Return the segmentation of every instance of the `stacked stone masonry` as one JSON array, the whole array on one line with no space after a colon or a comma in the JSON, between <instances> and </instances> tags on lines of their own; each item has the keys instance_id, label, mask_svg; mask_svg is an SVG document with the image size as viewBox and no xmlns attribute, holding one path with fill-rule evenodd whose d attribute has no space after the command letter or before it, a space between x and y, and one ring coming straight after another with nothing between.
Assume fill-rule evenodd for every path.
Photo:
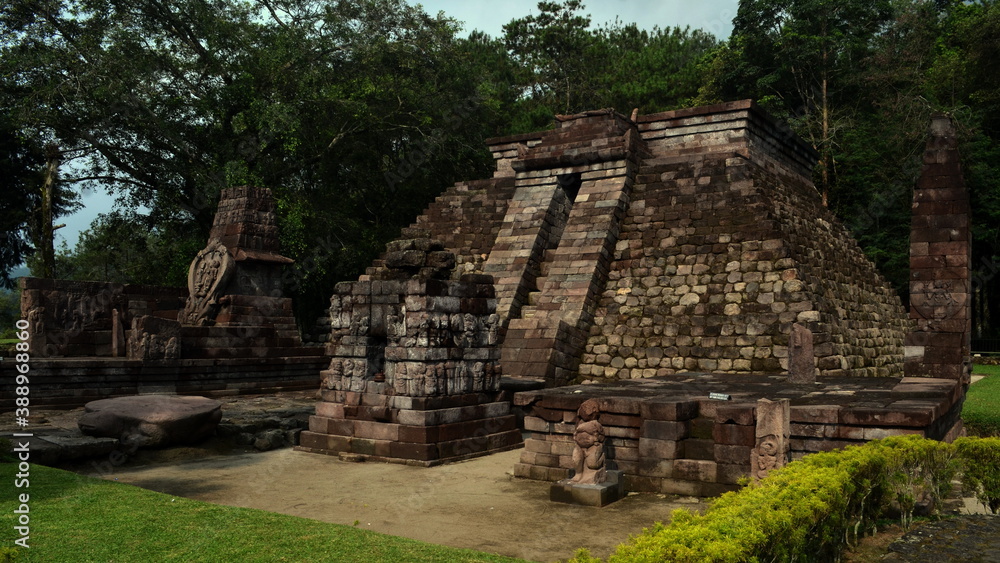
<instances>
[{"instance_id":1,"label":"stacked stone masonry","mask_svg":"<svg viewBox=\"0 0 1000 563\"><path fill-rule=\"evenodd\" d=\"M455 280L464 274L482 273L482 267L497 237L513 193L514 183L512 178L495 178L484 180L459 182L447 190L432 203L411 227L428 230L432 238L454 253L457 265L452 274ZM375 268L385 266L384 256L375 263ZM373 274L375 270L371 269L368 273Z\"/></svg>"},{"instance_id":2,"label":"stacked stone masonry","mask_svg":"<svg viewBox=\"0 0 1000 563\"><path fill-rule=\"evenodd\" d=\"M789 339L794 323L811 333L817 376L892 376L903 374L903 338L911 326L901 302L843 227L824 206L809 177L817 154L794 134L748 101L627 118L608 109L559 118L551 131L487 140L498 166L493 179L454 186L416 221L458 256L456 273L482 273L494 276L504 375L540 379L552 387L583 380L638 379L690 371L730 373L780 373L788 370Z\"/></svg>"},{"instance_id":3,"label":"stacked stone masonry","mask_svg":"<svg viewBox=\"0 0 1000 563\"><path fill-rule=\"evenodd\" d=\"M932 120L920 177L914 190L910 245L910 317L916 322L916 329L907 335L905 367L907 375L955 378L968 382L971 375L971 256L970 199L963 177L955 129L949 117L939 116Z\"/></svg>"},{"instance_id":4,"label":"stacked stone masonry","mask_svg":"<svg viewBox=\"0 0 1000 563\"><path fill-rule=\"evenodd\" d=\"M962 386L954 380L923 378L825 378L823 384L795 385L780 376L690 374L614 384L573 386L514 394L514 403L526 411L524 427L530 434L514 471L516 476L554 482L569 476L572 465L573 436L579 404L588 399L596 399L600 405L608 469L623 471L625 490L711 497L737 488L741 478L761 476L764 434L774 433L758 415L762 403L775 406L767 398L782 398L791 404L785 407L787 435L771 468L814 452L827 451L890 436L918 435L951 441L962 432L960 413L964 394ZM731 398L725 401L709 398L714 391ZM761 465L753 468L752 459Z\"/></svg>"},{"instance_id":5,"label":"stacked stone masonry","mask_svg":"<svg viewBox=\"0 0 1000 563\"><path fill-rule=\"evenodd\" d=\"M390 243L383 265L373 267L368 279L338 284L331 299L331 337L327 352L332 358L328 369L322 372L321 398L308 430L301 434L299 450L317 453L355 455L380 460L422 465L433 465L520 446L521 438L508 396L500 390L499 351L499 320L492 277L467 273L458 280L449 279L456 260L452 253L441 251L442 242L429 238L430 231L409 227L406 238Z\"/></svg>"}]
</instances>

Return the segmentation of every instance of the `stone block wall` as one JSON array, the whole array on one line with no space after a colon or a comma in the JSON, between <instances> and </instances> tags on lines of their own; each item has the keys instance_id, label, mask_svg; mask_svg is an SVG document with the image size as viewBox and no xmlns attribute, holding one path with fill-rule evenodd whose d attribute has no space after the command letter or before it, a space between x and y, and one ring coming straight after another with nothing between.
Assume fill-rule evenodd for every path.
<instances>
[{"instance_id":1,"label":"stone block wall","mask_svg":"<svg viewBox=\"0 0 1000 563\"><path fill-rule=\"evenodd\" d=\"M316 390L318 374L328 363L328 359L316 356L270 357L259 357L214 359L149 360L97 357L49 358L31 361L31 405L36 408L78 408L93 400L141 394L171 394L215 397L299 390ZM16 392L15 378L4 378L0 383L0 404L13 408Z\"/></svg>"},{"instance_id":2,"label":"stone block wall","mask_svg":"<svg viewBox=\"0 0 1000 563\"><path fill-rule=\"evenodd\" d=\"M514 403L525 410L524 429L530 433L514 472L516 476L553 482L570 476L577 408L587 398L599 401L608 468L623 471L625 490L711 497L736 488L743 477L763 477L765 472L811 453L846 447L889 436L916 435L951 441L961 434L962 387L952 380L921 378L892 378L864 379L824 378L824 385L799 386L785 383L782 378L718 374L691 378L670 375L650 382L632 381L614 385L588 385L515 393ZM731 397L728 401L709 398L712 391Z\"/></svg>"},{"instance_id":3,"label":"stone block wall","mask_svg":"<svg viewBox=\"0 0 1000 563\"><path fill-rule=\"evenodd\" d=\"M431 206L416 224L431 230L468 270L495 277L504 374L562 385L570 381L643 378L685 371L744 373L782 373L788 370L789 340L793 324L800 324L811 337L816 376L888 376L902 374L904 336L911 326L900 302L842 225L823 206L810 177L817 153L749 100L628 118L607 109L558 118L554 130L487 140L498 166L494 178L470 186L457 185ZM475 217L475 233L464 224Z\"/></svg>"},{"instance_id":4,"label":"stone block wall","mask_svg":"<svg viewBox=\"0 0 1000 563\"><path fill-rule=\"evenodd\" d=\"M452 274L454 280L462 275L483 273L483 265L490 252L499 233L514 190L513 178L495 178L490 179L456 183L431 203L422 215L418 217L411 227L428 231L431 238L441 242L443 246L455 255L456 266ZM385 255L374 263L373 268L385 266ZM366 273L373 274L375 269L371 269Z\"/></svg>"},{"instance_id":5,"label":"stone block wall","mask_svg":"<svg viewBox=\"0 0 1000 563\"><path fill-rule=\"evenodd\" d=\"M116 350L115 337L124 338L124 333L136 317L148 316L175 321L187 295L184 289L154 286L46 279L23 277L19 281L21 292L21 315L32 324L30 350L33 357L125 356L124 343L120 350Z\"/></svg>"},{"instance_id":6,"label":"stone block wall","mask_svg":"<svg viewBox=\"0 0 1000 563\"><path fill-rule=\"evenodd\" d=\"M307 431L300 436L300 450L317 453L355 455L380 460L423 465L431 465L515 447L522 441L506 395L500 391L499 328L493 278L482 274L465 274L458 280L450 279L455 255L441 250L441 242L429 238L430 231L409 227L406 238L390 243L383 265L373 267L368 279L338 284L331 299L331 336L328 352L332 358L328 368L322 372L321 399Z\"/></svg>"},{"instance_id":7,"label":"stone block wall","mask_svg":"<svg viewBox=\"0 0 1000 563\"><path fill-rule=\"evenodd\" d=\"M602 295L580 369L581 377L639 378L685 371L742 372L783 372L788 370L788 339L795 322L813 331L818 374L886 376L901 374L903 336L907 327L899 299L832 215L820 206L814 188L799 178L778 175L739 155L712 153L702 157L673 157L646 160L634 189L631 207L624 221L608 283Z\"/></svg>"},{"instance_id":8,"label":"stone block wall","mask_svg":"<svg viewBox=\"0 0 1000 563\"><path fill-rule=\"evenodd\" d=\"M917 325L906 341L906 375L952 378L968 383L971 375L971 303L972 299L970 197L964 181L954 125L947 116L937 116L932 121L923 160L924 165L914 190L911 225L911 242L910 316Z\"/></svg>"}]
</instances>

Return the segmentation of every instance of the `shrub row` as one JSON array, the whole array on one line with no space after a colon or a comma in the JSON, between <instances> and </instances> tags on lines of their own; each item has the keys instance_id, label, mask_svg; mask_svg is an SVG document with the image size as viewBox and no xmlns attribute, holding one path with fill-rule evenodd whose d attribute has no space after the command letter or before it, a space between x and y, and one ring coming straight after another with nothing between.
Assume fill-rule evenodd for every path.
<instances>
[{"instance_id":1,"label":"shrub row","mask_svg":"<svg viewBox=\"0 0 1000 563\"><path fill-rule=\"evenodd\" d=\"M833 452L809 455L774 472L765 479L717 498L702 515L681 509L674 512L669 526L658 523L618 547L608 562L735 562L835 560L843 549L874 528L874 522L890 513L899 514L904 526L910 525L916 505L925 505L934 513L949 492L955 477L961 477L964 490L975 495L995 512L1000 508L1000 438L964 438L949 444L917 437L895 437ZM582 549L573 561L580 563L597 561Z\"/></svg>"}]
</instances>

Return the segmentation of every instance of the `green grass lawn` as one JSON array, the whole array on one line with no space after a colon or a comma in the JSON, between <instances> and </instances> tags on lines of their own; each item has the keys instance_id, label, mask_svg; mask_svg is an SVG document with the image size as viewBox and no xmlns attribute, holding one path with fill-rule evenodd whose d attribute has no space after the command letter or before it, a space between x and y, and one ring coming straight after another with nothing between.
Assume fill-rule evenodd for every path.
<instances>
[{"instance_id":1,"label":"green grass lawn","mask_svg":"<svg viewBox=\"0 0 1000 563\"><path fill-rule=\"evenodd\" d=\"M989 365L973 364L973 374L978 375L990 376L991 375L1000 375L1000 365Z\"/></svg>"},{"instance_id":2,"label":"green grass lawn","mask_svg":"<svg viewBox=\"0 0 1000 563\"><path fill-rule=\"evenodd\" d=\"M26 492L30 495L30 549L19 548L15 561L81 562L85 561L146 562L192 561L237 562L361 561L366 562L510 562L519 560L468 550L454 549L354 528L259 510L224 506L166 495L123 484L95 479L60 470L34 465L30 466L30 487L14 488L16 466L4 462L0 467L0 549L14 546L16 495Z\"/></svg>"},{"instance_id":3,"label":"green grass lawn","mask_svg":"<svg viewBox=\"0 0 1000 563\"><path fill-rule=\"evenodd\" d=\"M1000 366L990 365L974 365L973 374L988 376L970 386L963 409L962 416L970 434L985 436L990 435L1000 435L1000 376Z\"/></svg>"}]
</instances>

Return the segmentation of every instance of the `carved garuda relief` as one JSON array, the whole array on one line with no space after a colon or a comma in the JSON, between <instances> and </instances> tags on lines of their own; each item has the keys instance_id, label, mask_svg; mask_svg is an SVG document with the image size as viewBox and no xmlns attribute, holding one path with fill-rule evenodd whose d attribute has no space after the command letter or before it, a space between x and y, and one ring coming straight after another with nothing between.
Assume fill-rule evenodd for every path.
<instances>
[{"instance_id":1,"label":"carved garuda relief","mask_svg":"<svg viewBox=\"0 0 1000 563\"><path fill-rule=\"evenodd\" d=\"M937 321L943 321L962 316L961 315L967 302L966 284L965 280L933 280L914 284L911 288L911 303L914 310L932 327Z\"/></svg>"},{"instance_id":2,"label":"carved garuda relief","mask_svg":"<svg viewBox=\"0 0 1000 563\"><path fill-rule=\"evenodd\" d=\"M215 241L199 252L189 268L188 282L189 296L182 314L183 324L201 326L212 324L219 309L219 301L234 271L235 266L233 260L225 246Z\"/></svg>"}]
</instances>

